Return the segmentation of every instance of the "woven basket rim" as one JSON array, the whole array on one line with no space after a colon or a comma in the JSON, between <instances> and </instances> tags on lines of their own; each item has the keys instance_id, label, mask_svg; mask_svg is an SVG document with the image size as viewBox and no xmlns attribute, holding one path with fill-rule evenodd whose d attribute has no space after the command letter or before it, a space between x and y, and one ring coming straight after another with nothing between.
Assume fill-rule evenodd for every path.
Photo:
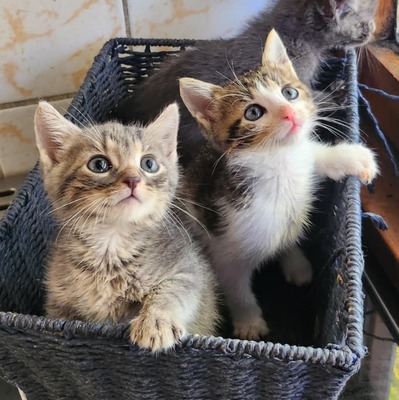
<instances>
[{"instance_id":1,"label":"woven basket rim","mask_svg":"<svg viewBox=\"0 0 399 400\"><path fill-rule=\"evenodd\" d=\"M347 346L340 348L335 345L329 345L324 348L307 346L301 346L260 341L243 340L211 336L187 335L175 349L179 352L194 350L203 350L221 354L230 355L236 358L248 357L248 356L260 359L272 359L284 362L300 361L314 364L329 365L348 370L356 368L360 358ZM125 345L128 341L129 323L119 324L96 323L74 320L58 319L41 316L27 315L0 311L0 326L6 326L12 329L34 332L51 336L57 335L57 338L62 337L68 341L87 339L108 339L119 340ZM138 349L137 345L131 344L132 348Z\"/></svg>"}]
</instances>

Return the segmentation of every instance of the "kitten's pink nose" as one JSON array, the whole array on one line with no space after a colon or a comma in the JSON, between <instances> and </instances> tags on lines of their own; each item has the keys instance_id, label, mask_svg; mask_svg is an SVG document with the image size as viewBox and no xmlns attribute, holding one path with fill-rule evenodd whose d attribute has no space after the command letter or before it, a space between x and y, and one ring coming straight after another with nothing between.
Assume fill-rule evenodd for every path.
<instances>
[{"instance_id":1,"label":"kitten's pink nose","mask_svg":"<svg viewBox=\"0 0 399 400\"><path fill-rule=\"evenodd\" d=\"M125 177L122 182L124 183L131 188L132 192L134 190L140 181L141 180L139 177L135 176L128 176L130 177Z\"/></svg>"},{"instance_id":2,"label":"kitten's pink nose","mask_svg":"<svg viewBox=\"0 0 399 400\"><path fill-rule=\"evenodd\" d=\"M289 107L283 107L281 110L281 115L284 120L286 120L290 121L295 122L295 113L293 109Z\"/></svg>"}]
</instances>

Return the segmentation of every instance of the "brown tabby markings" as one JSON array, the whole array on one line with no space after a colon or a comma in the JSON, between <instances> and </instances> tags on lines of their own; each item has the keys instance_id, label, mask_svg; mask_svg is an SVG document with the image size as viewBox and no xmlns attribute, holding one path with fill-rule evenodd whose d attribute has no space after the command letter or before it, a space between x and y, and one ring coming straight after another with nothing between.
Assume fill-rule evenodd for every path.
<instances>
[{"instance_id":1,"label":"brown tabby markings","mask_svg":"<svg viewBox=\"0 0 399 400\"><path fill-rule=\"evenodd\" d=\"M80 129L65 119L46 103L40 103L35 116L35 129L45 187L60 226L59 233L48 258L46 282L47 293L46 312L51 317L118 323L130 321L132 342L155 351L171 348L186 334L215 335L218 318L214 276L207 261L183 227L180 217L175 213L172 204L178 184L176 141L179 114L176 105L171 105L152 123L146 127L128 126L112 123ZM109 169L99 172L90 167L92 159L108 160ZM155 171L148 171L142 162L150 156L160 167Z\"/></svg>"}]
</instances>

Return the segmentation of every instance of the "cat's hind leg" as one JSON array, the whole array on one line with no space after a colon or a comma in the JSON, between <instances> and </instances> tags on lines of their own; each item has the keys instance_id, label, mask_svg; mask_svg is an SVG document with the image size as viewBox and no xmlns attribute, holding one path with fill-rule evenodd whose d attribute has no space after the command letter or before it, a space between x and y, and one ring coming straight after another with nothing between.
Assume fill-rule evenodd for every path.
<instances>
[{"instance_id":1,"label":"cat's hind leg","mask_svg":"<svg viewBox=\"0 0 399 400\"><path fill-rule=\"evenodd\" d=\"M312 280L313 273L311 264L302 250L298 245L295 245L280 256L280 267L285 278L288 283L296 285L301 286L309 284Z\"/></svg>"},{"instance_id":2,"label":"cat's hind leg","mask_svg":"<svg viewBox=\"0 0 399 400\"><path fill-rule=\"evenodd\" d=\"M269 333L269 329L263 317L261 308L259 306L252 290L251 281L252 271L240 264L230 263L228 267L219 265L217 269L219 281L223 291L225 300L232 318L233 326L233 336L241 339L252 340L258 340Z\"/></svg>"}]
</instances>

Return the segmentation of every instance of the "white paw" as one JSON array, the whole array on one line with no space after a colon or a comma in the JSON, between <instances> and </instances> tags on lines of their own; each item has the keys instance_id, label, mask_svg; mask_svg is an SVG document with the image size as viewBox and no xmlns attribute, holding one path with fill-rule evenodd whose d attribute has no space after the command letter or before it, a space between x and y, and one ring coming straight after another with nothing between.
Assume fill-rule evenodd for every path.
<instances>
[{"instance_id":1,"label":"white paw","mask_svg":"<svg viewBox=\"0 0 399 400\"><path fill-rule=\"evenodd\" d=\"M359 150L357 162L359 163L357 167L358 173L353 174L358 177L361 181L361 182L366 184L370 183L374 180L378 173L378 166L376 162L374 153L370 149L360 146Z\"/></svg>"},{"instance_id":2,"label":"white paw","mask_svg":"<svg viewBox=\"0 0 399 400\"><path fill-rule=\"evenodd\" d=\"M144 315L141 314L131 322L131 329L130 338L133 343L136 343L139 347L149 349L155 352L167 350L174 347L185 334L184 328L178 321L171 318L164 314L158 315L144 313Z\"/></svg>"},{"instance_id":3,"label":"white paw","mask_svg":"<svg viewBox=\"0 0 399 400\"><path fill-rule=\"evenodd\" d=\"M280 263L283 274L285 278L288 283L293 284L297 286L301 286L309 284L312 280L313 273L311 264L302 251L299 247L295 247L282 256Z\"/></svg>"},{"instance_id":4,"label":"white paw","mask_svg":"<svg viewBox=\"0 0 399 400\"><path fill-rule=\"evenodd\" d=\"M258 340L265 336L270 332L265 321L262 317L258 316L254 316L254 317L233 322L234 327L233 336L241 339L252 340Z\"/></svg>"},{"instance_id":5,"label":"white paw","mask_svg":"<svg viewBox=\"0 0 399 400\"><path fill-rule=\"evenodd\" d=\"M353 144L347 146L345 153L341 155L341 161L335 170L331 170L331 178L337 181L348 175L352 175L358 177L362 183L370 183L374 180L378 173L378 166L375 159L375 154L369 149L359 144Z\"/></svg>"}]
</instances>

